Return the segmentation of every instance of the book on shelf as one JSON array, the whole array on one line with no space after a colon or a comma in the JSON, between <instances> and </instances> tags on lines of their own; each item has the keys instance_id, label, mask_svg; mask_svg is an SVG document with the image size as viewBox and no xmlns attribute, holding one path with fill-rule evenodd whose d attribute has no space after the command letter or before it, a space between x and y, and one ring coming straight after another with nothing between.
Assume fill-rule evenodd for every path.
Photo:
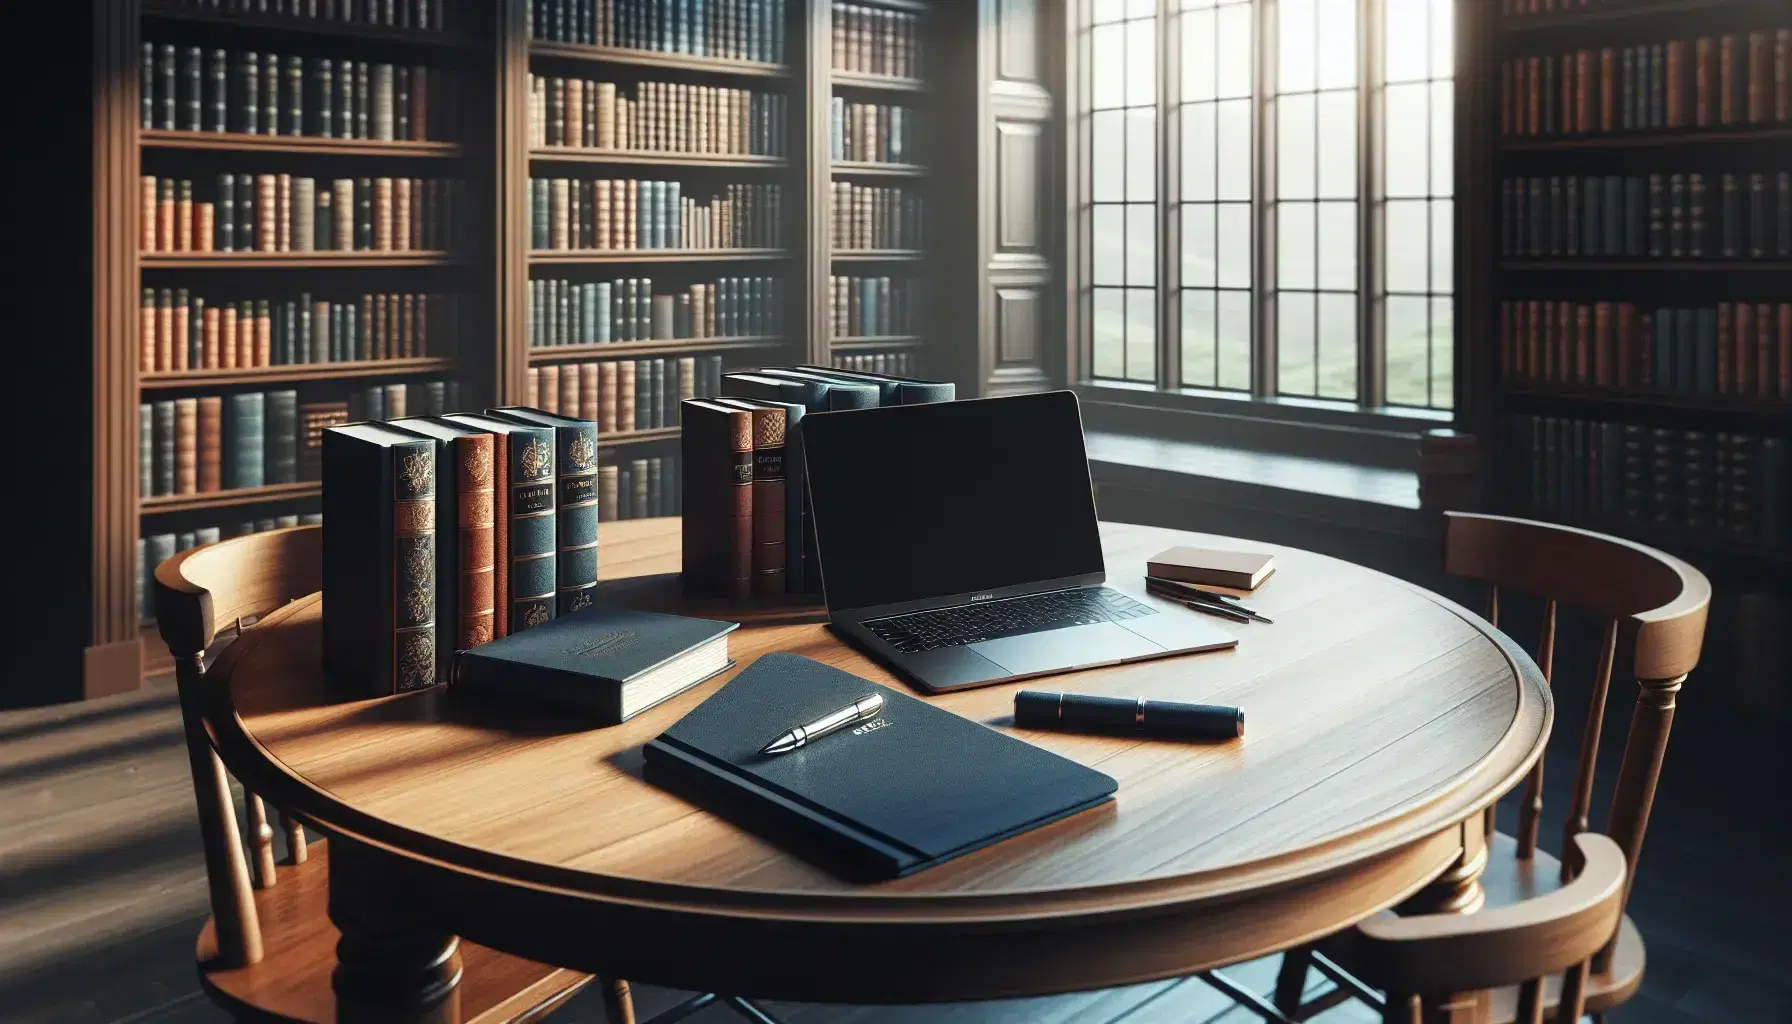
<instances>
[{"instance_id":1,"label":"book on shelf","mask_svg":"<svg viewBox=\"0 0 1792 1024\"><path fill-rule=\"evenodd\" d=\"M456 413L444 417L451 422L495 434L494 452L501 477L499 522L504 535L499 545L500 585L496 635L509 635L551 620L556 615L558 538L555 511L555 436L552 428L517 423L487 415Z\"/></svg>"},{"instance_id":2,"label":"book on shelf","mask_svg":"<svg viewBox=\"0 0 1792 1024\"><path fill-rule=\"evenodd\" d=\"M783 332L785 300L782 279L764 276L728 277L689 285L671 294L655 294L652 278L626 278L609 281L579 281L551 278L531 279L525 314L525 334L531 347L634 341L777 336Z\"/></svg>"},{"instance_id":3,"label":"book on shelf","mask_svg":"<svg viewBox=\"0 0 1792 1024\"><path fill-rule=\"evenodd\" d=\"M929 299L925 281L887 276L830 275L828 282L830 331L833 338L883 337L921 333L927 321Z\"/></svg>"},{"instance_id":4,"label":"book on shelf","mask_svg":"<svg viewBox=\"0 0 1792 1024\"><path fill-rule=\"evenodd\" d=\"M702 199L688 193L679 181L624 179L531 178L529 192L530 248L537 251L780 248L783 244L782 188L779 184L733 183L714 189Z\"/></svg>"},{"instance_id":5,"label":"book on shelf","mask_svg":"<svg viewBox=\"0 0 1792 1024\"><path fill-rule=\"evenodd\" d=\"M350 422L348 403L343 401L303 403L298 408L298 421L300 434L298 439L300 480L317 481L322 479L322 442L324 430ZM202 434L204 411L202 406Z\"/></svg>"},{"instance_id":6,"label":"book on shelf","mask_svg":"<svg viewBox=\"0 0 1792 1024\"><path fill-rule=\"evenodd\" d=\"M752 411L701 398L681 403L681 462L684 468L684 514L682 520L682 585L688 594L744 598L753 594L753 563L754 537L753 492L754 438Z\"/></svg>"},{"instance_id":7,"label":"book on shelf","mask_svg":"<svg viewBox=\"0 0 1792 1024\"><path fill-rule=\"evenodd\" d=\"M1504 381L1621 392L1792 401L1792 303L1721 302L1701 307L1640 307L1628 302L1579 303L1566 300L1507 300L1499 303L1499 370Z\"/></svg>"},{"instance_id":8,"label":"book on shelf","mask_svg":"<svg viewBox=\"0 0 1792 1024\"><path fill-rule=\"evenodd\" d=\"M444 252L458 249L466 205L465 183L457 179L371 178L321 180L308 177L271 174L219 174L210 193L200 194L192 180L141 175L140 186L144 201L139 224L139 243L142 253L205 252L304 252L335 251ZM192 213L183 216L183 203Z\"/></svg>"},{"instance_id":9,"label":"book on shelf","mask_svg":"<svg viewBox=\"0 0 1792 1024\"><path fill-rule=\"evenodd\" d=\"M192 530L159 532L140 535L137 542L136 592L139 620L144 623L152 623L155 619L153 578L154 570L162 561L184 551L222 540L280 528L322 524L322 513L284 515L255 520L198 527Z\"/></svg>"},{"instance_id":10,"label":"book on shelf","mask_svg":"<svg viewBox=\"0 0 1792 1024\"><path fill-rule=\"evenodd\" d=\"M917 14L875 5L836 2L832 4L830 24L831 62L835 70L908 78L922 77L920 20Z\"/></svg>"},{"instance_id":11,"label":"book on shelf","mask_svg":"<svg viewBox=\"0 0 1792 1024\"><path fill-rule=\"evenodd\" d=\"M432 417L405 417L389 424L434 440L437 472L435 543L437 580L437 666L440 679L445 682L456 651L473 647L493 639L496 606L495 577L496 481L495 436L484 431Z\"/></svg>"},{"instance_id":12,"label":"book on shelf","mask_svg":"<svg viewBox=\"0 0 1792 1024\"><path fill-rule=\"evenodd\" d=\"M879 388L879 405L907 405L956 400L956 392L954 383L923 380L877 372L809 365L801 365L796 368L855 383L867 383Z\"/></svg>"},{"instance_id":13,"label":"book on shelf","mask_svg":"<svg viewBox=\"0 0 1792 1024\"><path fill-rule=\"evenodd\" d=\"M752 512L751 593L756 596L784 594L788 584L787 545L788 522L787 467L787 410L779 404L739 398L717 398L711 404L748 411L751 417L752 439Z\"/></svg>"},{"instance_id":14,"label":"book on shelf","mask_svg":"<svg viewBox=\"0 0 1792 1024\"><path fill-rule=\"evenodd\" d=\"M677 515L681 513L680 463L676 454L629 460L625 463L600 465L597 472L600 518L602 522Z\"/></svg>"},{"instance_id":15,"label":"book on shelf","mask_svg":"<svg viewBox=\"0 0 1792 1024\"><path fill-rule=\"evenodd\" d=\"M594 420L565 416L530 407L511 406L487 410L488 415L553 429L555 435L558 603L561 616L592 604L598 577L598 523L602 514L597 484L597 425Z\"/></svg>"},{"instance_id":16,"label":"book on shelf","mask_svg":"<svg viewBox=\"0 0 1792 1024\"><path fill-rule=\"evenodd\" d=\"M596 423L600 436L676 426L678 402L685 397L713 397L721 392L722 355L652 357L638 360L537 366L527 370L527 405L558 415Z\"/></svg>"},{"instance_id":17,"label":"book on shelf","mask_svg":"<svg viewBox=\"0 0 1792 1024\"><path fill-rule=\"evenodd\" d=\"M1634 175L1505 178L1500 181L1500 256L1511 258L1575 258L1700 260L1786 259L1792 256L1792 170L1771 172L1661 173Z\"/></svg>"},{"instance_id":18,"label":"book on shelf","mask_svg":"<svg viewBox=\"0 0 1792 1024\"><path fill-rule=\"evenodd\" d=\"M642 81L632 87L615 82L530 75L528 141L530 148L575 148L607 151L728 156L742 155L778 157L786 156L788 105L785 95L757 90L676 82Z\"/></svg>"},{"instance_id":19,"label":"book on shelf","mask_svg":"<svg viewBox=\"0 0 1792 1024\"><path fill-rule=\"evenodd\" d=\"M530 39L631 49L692 56L781 64L786 60L786 0L582 0L526 0Z\"/></svg>"},{"instance_id":20,"label":"book on shelf","mask_svg":"<svg viewBox=\"0 0 1792 1024\"><path fill-rule=\"evenodd\" d=\"M831 186L830 225L831 244L835 249L854 250L911 250L924 248L924 202L919 192L911 188L895 186L868 186L846 181L834 181Z\"/></svg>"},{"instance_id":21,"label":"book on shelf","mask_svg":"<svg viewBox=\"0 0 1792 1024\"><path fill-rule=\"evenodd\" d=\"M338 682L371 697L419 689L437 683L436 441L380 423L355 423L328 429L324 434L323 649L325 671Z\"/></svg>"},{"instance_id":22,"label":"book on shelf","mask_svg":"<svg viewBox=\"0 0 1792 1024\"><path fill-rule=\"evenodd\" d=\"M858 354L838 354L834 356L835 368L862 372L906 376L912 376L918 372L918 363L912 352L879 352Z\"/></svg>"},{"instance_id":23,"label":"book on shelf","mask_svg":"<svg viewBox=\"0 0 1792 1024\"><path fill-rule=\"evenodd\" d=\"M267 0L157 0L148 8L152 11L192 11L212 13L247 14L295 21L367 26L413 31L421 34L436 33L457 28L466 14L462 0L315 0L272 3Z\"/></svg>"},{"instance_id":24,"label":"book on shelf","mask_svg":"<svg viewBox=\"0 0 1792 1024\"><path fill-rule=\"evenodd\" d=\"M437 416L460 410L459 381L447 380L375 385L349 390L346 406L351 420L384 420L412 416Z\"/></svg>"},{"instance_id":25,"label":"book on shelf","mask_svg":"<svg viewBox=\"0 0 1792 1024\"><path fill-rule=\"evenodd\" d=\"M850 102L841 96L834 96L830 104L830 160L837 161L896 164L918 163L920 159L917 143L916 113L913 108L898 105Z\"/></svg>"}]
</instances>

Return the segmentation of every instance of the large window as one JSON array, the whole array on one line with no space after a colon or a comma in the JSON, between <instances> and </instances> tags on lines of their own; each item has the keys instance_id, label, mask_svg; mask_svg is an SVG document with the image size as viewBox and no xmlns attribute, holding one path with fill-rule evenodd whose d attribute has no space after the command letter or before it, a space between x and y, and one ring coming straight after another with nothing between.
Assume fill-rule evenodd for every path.
<instances>
[{"instance_id":1,"label":"large window","mask_svg":"<svg viewBox=\"0 0 1792 1024\"><path fill-rule=\"evenodd\" d=\"M1453 381L1453 0L1079 0L1078 152L1081 375L1087 382L1195 393L1206 390L1338 400L1369 406L1450 407Z\"/></svg>"}]
</instances>

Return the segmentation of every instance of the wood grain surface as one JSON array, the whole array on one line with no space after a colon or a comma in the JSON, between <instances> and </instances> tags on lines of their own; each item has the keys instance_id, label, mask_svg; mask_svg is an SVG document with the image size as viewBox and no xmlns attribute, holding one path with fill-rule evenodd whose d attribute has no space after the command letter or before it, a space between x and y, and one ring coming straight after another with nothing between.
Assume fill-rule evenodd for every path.
<instances>
[{"instance_id":1,"label":"wood grain surface","mask_svg":"<svg viewBox=\"0 0 1792 1024\"><path fill-rule=\"evenodd\" d=\"M893 1001L1058 991L1166 976L1262 954L1333 931L1413 894L1462 854L1459 825L1510 789L1541 752L1553 714L1549 693L1531 660L1470 612L1399 580L1311 552L1151 528L1103 524L1110 584L1173 614L1188 614L1143 594L1143 561L1172 543L1275 551L1279 570L1251 598L1277 624L1242 626L1238 649L1055 677L1065 690L1240 705L1248 717L1244 740L1216 746L1017 730L1022 738L1116 777L1116 801L908 878L867 887L847 883L641 780L641 746L727 681L726 675L616 728L599 729L442 690L360 701L334 691L319 670L320 595L303 598L264 618L224 652L212 673L220 745L231 768L285 809L374 846L417 885L461 901L442 912L460 933L533 959L655 982L702 980L737 971L689 942L659 955L612 937L562 949L581 913L631 927L718 928L713 937L851 954L930 934L926 949L975 954L987 940L1030 958L1032 971L956 968L939 956L937 985L872 988ZM632 604L674 606L678 554L676 519L603 524L603 574ZM741 667L770 650L793 651L895 686L899 680L832 637L815 611L789 603L739 617L731 651ZM994 728L1012 730L1010 684L929 699ZM757 994L824 998L867 993L777 970L735 948L734 960L759 963ZM1058 953L1105 942L1109 955L1052 965ZM508 909L469 905L503 890Z\"/></svg>"}]
</instances>

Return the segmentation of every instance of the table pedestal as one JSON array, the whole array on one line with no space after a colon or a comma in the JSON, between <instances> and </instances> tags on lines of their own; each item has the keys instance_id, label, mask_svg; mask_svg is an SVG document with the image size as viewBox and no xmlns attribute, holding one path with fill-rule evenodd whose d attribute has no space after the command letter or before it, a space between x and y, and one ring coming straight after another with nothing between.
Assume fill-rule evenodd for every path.
<instances>
[{"instance_id":1,"label":"table pedestal","mask_svg":"<svg viewBox=\"0 0 1792 1024\"><path fill-rule=\"evenodd\" d=\"M458 985L462 972L458 938L423 923L389 879L383 879L369 851L345 837L331 837L330 848L328 914L341 934L336 950L338 963L333 976L340 1022L402 1022L418 1024L458 1024L460 1018Z\"/></svg>"}]
</instances>

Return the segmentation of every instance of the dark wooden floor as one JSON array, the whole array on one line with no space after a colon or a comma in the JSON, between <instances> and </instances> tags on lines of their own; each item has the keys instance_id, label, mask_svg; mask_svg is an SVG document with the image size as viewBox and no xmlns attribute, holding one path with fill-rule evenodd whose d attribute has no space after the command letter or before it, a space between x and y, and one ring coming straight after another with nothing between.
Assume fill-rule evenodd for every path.
<instances>
[{"instance_id":1,"label":"dark wooden floor","mask_svg":"<svg viewBox=\"0 0 1792 1024\"><path fill-rule=\"evenodd\" d=\"M225 1020L198 992L191 959L192 942L205 913L205 894L188 776L171 689L164 685L106 701L0 714L0 1021L191 1022ZM1621 1021L1792 1022L1792 862L1788 862L1789 744L1776 720L1739 710L1719 713L1688 686L1632 907L1649 942L1650 970L1642 996L1613 1019ZM1196 979L1047 999L919 1008L773 1007L782 1019L807 1024L1022 1024L1143 1024L1256 1020ZM1549 767L1551 804L1559 809L1573 769L1571 744L1557 743ZM1564 682L1556 737L1579 736L1585 702ZM1258 991L1268 991L1277 961L1273 957L1228 971ZM554 1020L602 1021L601 1007L582 996ZM642 1011L672 1004L680 994L650 989L639 993ZM1322 1020L1375 1020L1362 1007L1342 1006ZM1621 737L1629 707L1615 700L1607 727ZM713 1007L690 1019L705 1024L736 1020L728 1011Z\"/></svg>"}]
</instances>

